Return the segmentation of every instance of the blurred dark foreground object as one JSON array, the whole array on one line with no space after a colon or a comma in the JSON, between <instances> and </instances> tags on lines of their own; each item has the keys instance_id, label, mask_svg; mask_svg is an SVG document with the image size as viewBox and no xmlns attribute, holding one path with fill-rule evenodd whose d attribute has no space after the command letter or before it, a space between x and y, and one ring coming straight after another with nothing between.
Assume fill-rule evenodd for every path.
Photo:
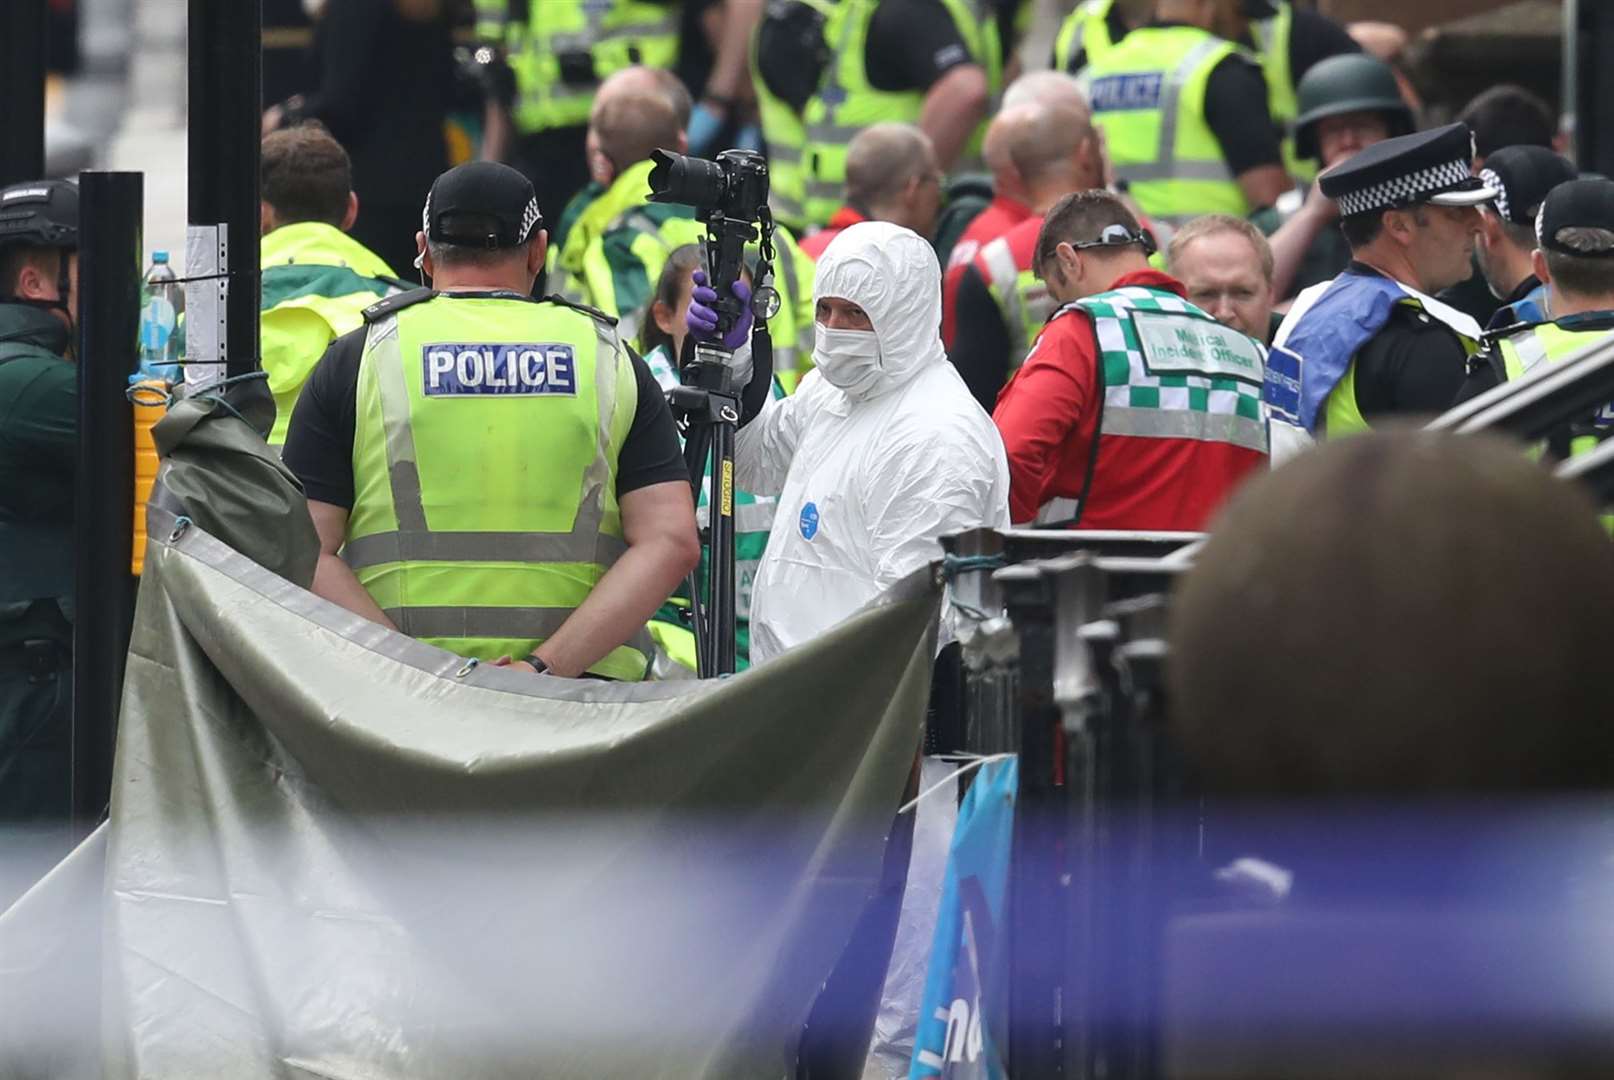
<instances>
[{"instance_id":1,"label":"blurred dark foreground object","mask_svg":"<svg viewBox=\"0 0 1614 1080\"><path fill-rule=\"evenodd\" d=\"M1205 796L1206 865L1253 857L1276 868L1285 884L1262 903L1212 904L1169 920L1164 937L1164 1056L1170 1076L1441 1076L1538 1077L1614 1075L1614 925L1608 918L1614 839L1614 731L1606 709L1607 627L1614 609L1614 551L1582 491L1553 479L1511 442L1404 431L1333 442L1250 486L1226 510L1175 597L1171 630L1171 730Z\"/></svg>"}]
</instances>

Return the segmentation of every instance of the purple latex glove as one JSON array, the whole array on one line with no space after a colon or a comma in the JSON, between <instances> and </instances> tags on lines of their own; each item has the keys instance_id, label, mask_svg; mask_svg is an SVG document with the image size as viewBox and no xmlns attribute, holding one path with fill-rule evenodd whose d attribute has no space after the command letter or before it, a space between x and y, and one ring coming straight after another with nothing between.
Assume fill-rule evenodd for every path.
<instances>
[{"instance_id":1,"label":"purple latex glove","mask_svg":"<svg viewBox=\"0 0 1614 1080\"><path fill-rule=\"evenodd\" d=\"M699 341L713 341L717 330L718 314L714 306L719 298L716 290L710 287L705 272L698 269L693 276L694 288L686 316L686 328ZM751 288L743 281L737 281L734 286L734 295L742 304L743 312L736 324L720 339L723 346L731 350L737 350L748 341L753 318L750 302L752 294Z\"/></svg>"}]
</instances>

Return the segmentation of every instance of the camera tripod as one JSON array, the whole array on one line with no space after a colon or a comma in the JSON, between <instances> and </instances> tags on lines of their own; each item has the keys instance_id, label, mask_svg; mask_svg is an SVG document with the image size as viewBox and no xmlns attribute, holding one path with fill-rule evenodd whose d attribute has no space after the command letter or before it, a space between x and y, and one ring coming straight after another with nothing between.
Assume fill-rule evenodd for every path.
<instances>
[{"instance_id":1,"label":"camera tripod","mask_svg":"<svg viewBox=\"0 0 1614 1080\"><path fill-rule=\"evenodd\" d=\"M716 343L697 343L694 361L686 370L687 384L669 391L668 401L686 426L685 459L695 491L706 485L707 505L708 597L702 597L698 572L688 579L699 676L704 678L733 673L736 668L736 606L734 500L734 443L741 407L733 386L731 351Z\"/></svg>"},{"instance_id":2,"label":"camera tripod","mask_svg":"<svg viewBox=\"0 0 1614 1080\"><path fill-rule=\"evenodd\" d=\"M745 268L746 245L760 241L755 292L751 299L753 356L763 358L750 386L740 393L733 387L732 350L717 342L699 342L684 377L688 381L667 396L686 434L685 459L694 489L707 485L708 524L706 542L709 596L702 596L698 571L688 580L700 677L732 674L736 667L736 626L734 445L736 431L744 415L754 415L771 384L771 350L765 321L778 311L779 295L772 289L773 223L767 207L768 171L765 159L751 151L731 150L719 154L715 163L656 149L650 176L651 201L689 205L707 228L705 258L708 281L715 292L719 342L745 316L745 307L733 291Z\"/></svg>"}]
</instances>

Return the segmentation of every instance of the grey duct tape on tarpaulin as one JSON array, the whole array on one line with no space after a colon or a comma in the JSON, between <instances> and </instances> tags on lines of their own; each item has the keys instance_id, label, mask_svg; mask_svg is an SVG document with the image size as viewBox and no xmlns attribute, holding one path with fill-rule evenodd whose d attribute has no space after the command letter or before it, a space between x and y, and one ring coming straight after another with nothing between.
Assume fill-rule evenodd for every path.
<instances>
[{"instance_id":1,"label":"grey duct tape on tarpaulin","mask_svg":"<svg viewBox=\"0 0 1614 1080\"><path fill-rule=\"evenodd\" d=\"M733 679L683 684L612 684L542 678L481 666L460 677L461 659L367 623L260 568L196 527L162 529L158 507L128 670L103 895L101 1058L105 1076L670 1077L783 1076L791 1071L803 1021L879 875L881 852L922 732L940 590L927 569L820 639ZM31 931L7 919L0 935Z\"/></svg>"}]
</instances>

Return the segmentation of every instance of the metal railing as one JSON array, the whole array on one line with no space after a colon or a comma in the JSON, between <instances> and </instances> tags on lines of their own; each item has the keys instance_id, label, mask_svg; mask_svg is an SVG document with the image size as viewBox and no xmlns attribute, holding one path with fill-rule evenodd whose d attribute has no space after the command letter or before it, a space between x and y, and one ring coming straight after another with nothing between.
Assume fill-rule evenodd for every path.
<instances>
[{"instance_id":1,"label":"metal railing","mask_svg":"<svg viewBox=\"0 0 1614 1080\"><path fill-rule=\"evenodd\" d=\"M1003 1038L1010 1075L1126 1078L1152 1075L1156 1068L1160 929L1169 889L1156 876L1187 839L1157 825L1156 807L1179 796L1178 780L1163 747L1165 618L1173 581L1190 565L1201 534L1013 530L978 530L946 539L954 607L961 612L966 701L963 750L976 753L1018 753L1019 781L1007 904L1007 1029Z\"/></svg>"}]
</instances>

